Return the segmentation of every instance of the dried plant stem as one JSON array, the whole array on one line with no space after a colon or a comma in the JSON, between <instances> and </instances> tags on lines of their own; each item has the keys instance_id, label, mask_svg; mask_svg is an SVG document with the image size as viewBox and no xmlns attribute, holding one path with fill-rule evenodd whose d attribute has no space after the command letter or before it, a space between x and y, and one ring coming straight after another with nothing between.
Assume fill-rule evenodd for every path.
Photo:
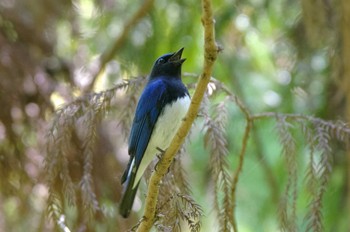
<instances>
[{"instance_id":1,"label":"dried plant stem","mask_svg":"<svg viewBox=\"0 0 350 232\"><path fill-rule=\"evenodd\" d=\"M252 121L249 115L248 111L242 111L246 113L246 119L247 121L243 138L242 143L242 147L239 156L239 163L234 174L233 179L231 191L232 201L234 206L235 206L236 198L236 191L240 173L243 167L244 159L245 157L247 144L252 126ZM234 209L232 215L233 227L234 231L236 232L238 231L235 213Z\"/></svg>"},{"instance_id":2,"label":"dried plant stem","mask_svg":"<svg viewBox=\"0 0 350 232\"><path fill-rule=\"evenodd\" d=\"M204 63L203 72L200 77L192 99L190 107L180 127L172 141L171 144L164 154L162 158L159 162L156 169L152 175L148 187L148 192L145 205L145 211L140 225L137 230L138 232L145 231L149 231L151 228L155 219L156 206L159 190L160 182L162 178L166 173L173 159L178 151L190 129L192 124L197 116L201 102L211 77L213 66L217 57L218 50L215 43L214 28L214 22L212 8L210 0L202 0L202 21L204 28L204 36L205 40L204 49Z\"/></svg>"},{"instance_id":3,"label":"dried plant stem","mask_svg":"<svg viewBox=\"0 0 350 232\"><path fill-rule=\"evenodd\" d=\"M313 123L317 123L323 126L328 126L332 131L333 129L332 134L336 134L335 138L336 137L341 140L343 140L341 135L336 135L339 133L350 134L350 128L346 126L348 125L347 124L339 122L335 123L330 122L319 118L307 115L287 113L266 112L262 113L260 113L252 115L251 114L251 119L254 121L261 119L268 118L284 117L287 119L299 120L312 122Z\"/></svg>"}]
</instances>

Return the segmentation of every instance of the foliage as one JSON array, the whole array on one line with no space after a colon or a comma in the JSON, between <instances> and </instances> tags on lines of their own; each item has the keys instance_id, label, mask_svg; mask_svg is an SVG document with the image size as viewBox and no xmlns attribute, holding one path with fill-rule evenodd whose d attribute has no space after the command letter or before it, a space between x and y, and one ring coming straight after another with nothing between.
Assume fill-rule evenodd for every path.
<instances>
[{"instance_id":1,"label":"foliage","mask_svg":"<svg viewBox=\"0 0 350 232\"><path fill-rule=\"evenodd\" d=\"M307 145L310 149L308 170L306 170L305 181L310 189L311 198L305 219L308 223L307 230L318 231L323 231L322 208L322 202L333 166L330 139L333 138L343 142L350 141L350 128L340 122L335 123L308 116L289 114L262 113L255 115L248 114L247 120L257 121L266 118L274 118L282 147L282 154L286 159L287 181L284 192L281 197L279 217L281 228L285 231L298 231L297 221L298 177L297 145L295 137L292 133L295 124L299 125ZM81 148L81 153L84 164L80 184L84 208L82 212L89 213L89 218L99 209L98 202L92 186L91 170L93 163L90 156L91 150L86 149L86 141L93 145L95 138L95 126L100 120L100 113L105 112L109 109L115 91L128 86L143 83L141 78L133 81L126 82L106 91L96 94L92 94L71 103L58 111L49 132L48 153L46 161L46 168L49 179L50 195L48 203L50 212L58 223L64 213L61 209L62 200L56 198L61 190L69 202L76 204L75 190L69 174L67 161L65 156L70 156L69 152L71 144L72 129L76 130L81 145L74 145ZM223 101L216 105L213 117L209 115L207 105L209 101L203 101L202 114L205 119L203 126L206 130L204 140L211 153L210 163L214 187L214 207L218 214L220 231L230 231L236 226L233 214L235 202L231 194L236 194L233 189L233 181L227 159L229 152L225 131L226 117L227 113L226 109L227 101L231 100L239 106L244 107L240 101L231 94ZM192 199L189 185L184 175L180 156L174 160L168 173L162 183L158 205L155 226L161 231L181 231L181 220L186 221L191 231L197 231L201 228L198 220L202 214L202 208ZM219 81L213 79L212 86L217 85L215 91L230 94L224 87ZM56 194L55 186L58 173L61 180L61 189ZM153 165L150 169L157 168ZM184 154L184 149L180 152Z\"/></svg>"},{"instance_id":2,"label":"foliage","mask_svg":"<svg viewBox=\"0 0 350 232\"><path fill-rule=\"evenodd\" d=\"M349 14L346 0L313 2L305 0L299 2L283 1L213 1L216 39L221 49L198 116L187 141L177 155L161 183L154 224L155 229L161 231L257 231L348 231L349 199L348 171L350 130L346 122L349 117L348 108L347 60L348 28L344 22ZM126 141L139 94L145 83L145 78L154 60L161 54L185 47L184 80L193 94L195 83L202 70L203 38L199 1L145 1L138 5L127 1L90 0L74 1L40 1L35 4L21 0L0 2L0 103L3 108L0 114L0 231L116 231L136 230L141 218L147 185L142 183L130 220L120 219L117 211L121 190L120 179L127 157ZM148 169L149 177L158 160Z\"/></svg>"}]
</instances>

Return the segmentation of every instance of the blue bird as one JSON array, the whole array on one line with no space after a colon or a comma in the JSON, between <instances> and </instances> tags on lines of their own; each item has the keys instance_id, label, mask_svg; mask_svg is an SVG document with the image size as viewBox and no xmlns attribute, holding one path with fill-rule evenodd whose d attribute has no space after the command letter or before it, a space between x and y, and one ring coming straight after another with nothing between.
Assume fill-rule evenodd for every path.
<instances>
[{"instance_id":1,"label":"blue bird","mask_svg":"<svg viewBox=\"0 0 350 232\"><path fill-rule=\"evenodd\" d=\"M137 105L128 142L128 150L130 158L126 169L121 180L124 186L124 191L120 206L120 214L125 218L129 216L142 175L157 153L159 153L159 149L166 150L180 125L190 105L190 96L187 89L181 79L181 66L186 59L181 59L182 53L184 48L174 53L166 54L157 59L150 74L148 82L142 93Z\"/></svg>"}]
</instances>

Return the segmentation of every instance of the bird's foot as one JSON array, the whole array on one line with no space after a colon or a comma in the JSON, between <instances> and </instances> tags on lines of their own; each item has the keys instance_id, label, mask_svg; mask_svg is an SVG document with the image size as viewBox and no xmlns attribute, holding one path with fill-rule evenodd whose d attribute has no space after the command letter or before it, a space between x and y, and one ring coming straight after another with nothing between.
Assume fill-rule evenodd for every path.
<instances>
[{"instance_id":1,"label":"bird's foot","mask_svg":"<svg viewBox=\"0 0 350 232\"><path fill-rule=\"evenodd\" d=\"M163 154L164 152L165 154L165 150L161 149L160 147L156 147L157 150Z\"/></svg>"},{"instance_id":2,"label":"bird's foot","mask_svg":"<svg viewBox=\"0 0 350 232\"><path fill-rule=\"evenodd\" d=\"M157 167L159 162L162 158L162 156L165 152L166 151L162 149L158 147L156 149L161 153L156 155L158 159L158 161L155 166L155 170L157 171Z\"/></svg>"}]
</instances>

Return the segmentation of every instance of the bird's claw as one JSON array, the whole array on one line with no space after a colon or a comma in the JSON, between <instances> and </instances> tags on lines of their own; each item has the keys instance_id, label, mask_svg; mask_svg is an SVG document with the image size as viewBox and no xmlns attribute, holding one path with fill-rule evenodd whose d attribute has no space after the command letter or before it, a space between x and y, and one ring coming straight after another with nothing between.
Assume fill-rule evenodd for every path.
<instances>
[{"instance_id":1,"label":"bird's claw","mask_svg":"<svg viewBox=\"0 0 350 232\"><path fill-rule=\"evenodd\" d=\"M155 170L157 171L157 167L160 160L161 160L162 156L165 152L166 151L158 147L155 148L161 153L156 155L159 161L157 162L155 166Z\"/></svg>"}]
</instances>

